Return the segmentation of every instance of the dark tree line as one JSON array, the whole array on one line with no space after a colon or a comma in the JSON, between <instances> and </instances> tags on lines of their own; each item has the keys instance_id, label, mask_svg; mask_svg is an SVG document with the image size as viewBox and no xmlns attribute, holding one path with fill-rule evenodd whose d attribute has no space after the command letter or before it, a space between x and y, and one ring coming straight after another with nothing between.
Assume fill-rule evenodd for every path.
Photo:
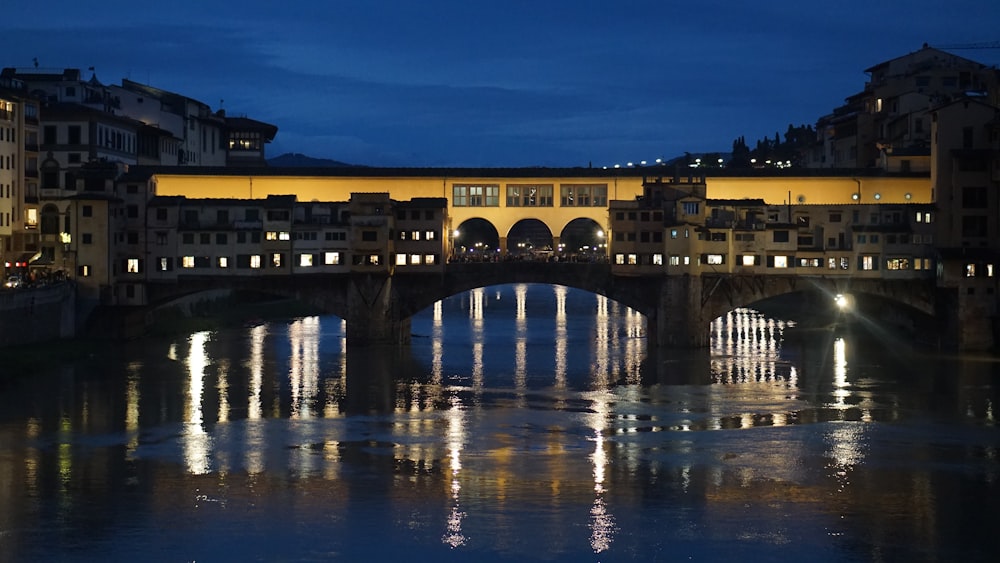
<instances>
[{"instance_id":1,"label":"dark tree line","mask_svg":"<svg viewBox=\"0 0 1000 563\"><path fill-rule=\"evenodd\" d=\"M793 167L801 166L805 159L807 152L816 142L816 135L812 126L808 125L796 126L789 124L783 140L777 131L773 138L765 137L756 141L754 148L749 147L744 136L739 137L733 141L731 158L727 166L733 168L745 168L775 165L780 162Z\"/></svg>"}]
</instances>

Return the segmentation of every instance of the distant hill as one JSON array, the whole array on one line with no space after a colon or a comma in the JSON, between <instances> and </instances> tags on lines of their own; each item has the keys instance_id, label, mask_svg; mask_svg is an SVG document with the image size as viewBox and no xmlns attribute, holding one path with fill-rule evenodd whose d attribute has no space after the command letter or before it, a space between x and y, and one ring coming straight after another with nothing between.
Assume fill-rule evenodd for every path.
<instances>
[{"instance_id":1,"label":"distant hill","mask_svg":"<svg viewBox=\"0 0 1000 563\"><path fill-rule=\"evenodd\" d=\"M348 167L357 166L350 164L330 159L316 158L298 153L286 153L279 156L267 159L268 165L274 167Z\"/></svg>"}]
</instances>

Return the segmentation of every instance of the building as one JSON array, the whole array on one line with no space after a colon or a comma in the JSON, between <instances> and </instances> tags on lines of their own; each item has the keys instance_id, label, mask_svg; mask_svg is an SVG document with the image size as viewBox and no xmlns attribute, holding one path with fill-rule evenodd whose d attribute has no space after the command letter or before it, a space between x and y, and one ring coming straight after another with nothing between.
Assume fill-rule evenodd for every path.
<instances>
[{"instance_id":1,"label":"building","mask_svg":"<svg viewBox=\"0 0 1000 563\"><path fill-rule=\"evenodd\" d=\"M898 167L901 171L927 171L931 145L931 123L933 108L954 99L975 96L995 105L1000 76L996 69L924 44L920 50L879 63L865 70L869 78L862 91L846 98L845 103L817 121L817 144L808 157L809 166L824 168L864 168L880 166Z\"/></svg>"},{"instance_id":2,"label":"building","mask_svg":"<svg viewBox=\"0 0 1000 563\"><path fill-rule=\"evenodd\" d=\"M222 109L215 111L200 101L125 79L120 86L102 84L94 74L86 80L79 69L4 68L0 73L0 239L1 275L17 272L27 276L32 269L74 271L79 254L72 237L77 227L71 220L79 202L100 192L122 199L125 232L116 234L122 252L136 254L145 243L144 207L151 193L137 191L141 183L128 184L121 192L113 185L101 190L94 183L95 169L111 170L101 163L110 163L119 175L134 165L229 166L252 167L266 165L264 146L274 138L277 127L244 117L227 117Z\"/></svg>"}]
</instances>

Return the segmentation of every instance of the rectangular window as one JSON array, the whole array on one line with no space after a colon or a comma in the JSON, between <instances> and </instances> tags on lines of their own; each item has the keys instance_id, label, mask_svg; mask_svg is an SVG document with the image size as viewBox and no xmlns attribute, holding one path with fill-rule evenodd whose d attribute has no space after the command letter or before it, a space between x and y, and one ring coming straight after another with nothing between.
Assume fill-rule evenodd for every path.
<instances>
[{"instance_id":1,"label":"rectangular window","mask_svg":"<svg viewBox=\"0 0 1000 563\"><path fill-rule=\"evenodd\" d=\"M324 252L324 265L340 265L340 252Z\"/></svg>"},{"instance_id":2,"label":"rectangular window","mask_svg":"<svg viewBox=\"0 0 1000 563\"><path fill-rule=\"evenodd\" d=\"M453 197L452 204L456 207L464 207L469 205L468 200L468 186L460 185L453 185Z\"/></svg>"},{"instance_id":3,"label":"rectangular window","mask_svg":"<svg viewBox=\"0 0 1000 563\"><path fill-rule=\"evenodd\" d=\"M499 206L499 185L495 184L479 185L461 185L457 184L453 186L453 206L459 206L482 207L480 206L495 207Z\"/></svg>"},{"instance_id":4,"label":"rectangular window","mask_svg":"<svg viewBox=\"0 0 1000 563\"><path fill-rule=\"evenodd\" d=\"M424 232L424 236L425 240L431 241L436 239L436 232L432 230L429 230Z\"/></svg>"},{"instance_id":5,"label":"rectangular window","mask_svg":"<svg viewBox=\"0 0 1000 563\"><path fill-rule=\"evenodd\" d=\"M195 268L195 256L183 256L181 262L182 262L181 266L186 269Z\"/></svg>"},{"instance_id":6,"label":"rectangular window","mask_svg":"<svg viewBox=\"0 0 1000 563\"><path fill-rule=\"evenodd\" d=\"M265 233L265 240L269 241L273 241L278 240L278 233L274 231L269 231Z\"/></svg>"},{"instance_id":7,"label":"rectangular window","mask_svg":"<svg viewBox=\"0 0 1000 563\"><path fill-rule=\"evenodd\" d=\"M228 257L224 256L219 256L221 257L217 257L217 267L223 269L229 268L229 264Z\"/></svg>"},{"instance_id":8,"label":"rectangular window","mask_svg":"<svg viewBox=\"0 0 1000 563\"><path fill-rule=\"evenodd\" d=\"M507 207L551 207L553 204L553 186L550 184L507 184Z\"/></svg>"},{"instance_id":9,"label":"rectangular window","mask_svg":"<svg viewBox=\"0 0 1000 563\"><path fill-rule=\"evenodd\" d=\"M871 255L864 255L859 257L858 258L858 270L869 271L877 270L877 264L876 257Z\"/></svg>"},{"instance_id":10,"label":"rectangular window","mask_svg":"<svg viewBox=\"0 0 1000 563\"><path fill-rule=\"evenodd\" d=\"M683 213L687 215L695 215L699 214L699 202L683 202L682 207Z\"/></svg>"},{"instance_id":11,"label":"rectangular window","mask_svg":"<svg viewBox=\"0 0 1000 563\"><path fill-rule=\"evenodd\" d=\"M663 255L658 253L652 255L652 261L653 265L662 265L663 263Z\"/></svg>"},{"instance_id":12,"label":"rectangular window","mask_svg":"<svg viewBox=\"0 0 1000 563\"><path fill-rule=\"evenodd\" d=\"M705 257L705 262L710 265L720 265L724 264L724 256L720 254L706 254Z\"/></svg>"},{"instance_id":13,"label":"rectangular window","mask_svg":"<svg viewBox=\"0 0 1000 563\"><path fill-rule=\"evenodd\" d=\"M772 266L775 268L788 268L789 260L788 256L778 255L780 256L775 256L771 257L773 260Z\"/></svg>"},{"instance_id":14,"label":"rectangular window","mask_svg":"<svg viewBox=\"0 0 1000 563\"><path fill-rule=\"evenodd\" d=\"M904 257L900 257L898 258L893 258L887 259L886 266L887 270L909 270L909 259Z\"/></svg>"},{"instance_id":15,"label":"rectangular window","mask_svg":"<svg viewBox=\"0 0 1000 563\"><path fill-rule=\"evenodd\" d=\"M378 239L378 231L368 230L364 230L366 231L362 231L361 236L362 241L369 242L376 242Z\"/></svg>"},{"instance_id":16,"label":"rectangular window","mask_svg":"<svg viewBox=\"0 0 1000 563\"><path fill-rule=\"evenodd\" d=\"M772 234L772 238L773 242L778 243L785 243L789 242L789 231L785 230L775 230Z\"/></svg>"},{"instance_id":17,"label":"rectangular window","mask_svg":"<svg viewBox=\"0 0 1000 563\"><path fill-rule=\"evenodd\" d=\"M676 255L673 255L669 256L669 265L672 266L676 266L680 265L680 256Z\"/></svg>"},{"instance_id":18,"label":"rectangular window","mask_svg":"<svg viewBox=\"0 0 1000 563\"><path fill-rule=\"evenodd\" d=\"M78 265L78 275L81 277L89 277L91 274L91 267L88 265Z\"/></svg>"},{"instance_id":19,"label":"rectangular window","mask_svg":"<svg viewBox=\"0 0 1000 563\"><path fill-rule=\"evenodd\" d=\"M216 244L219 245L226 245L228 241L228 238L226 233L217 233L216 236Z\"/></svg>"},{"instance_id":20,"label":"rectangular window","mask_svg":"<svg viewBox=\"0 0 1000 563\"><path fill-rule=\"evenodd\" d=\"M409 256L409 263L412 265L419 265L421 262L421 255L417 254L413 254Z\"/></svg>"},{"instance_id":21,"label":"rectangular window","mask_svg":"<svg viewBox=\"0 0 1000 563\"><path fill-rule=\"evenodd\" d=\"M260 269L262 266L262 255L250 255L249 265L251 269Z\"/></svg>"},{"instance_id":22,"label":"rectangular window","mask_svg":"<svg viewBox=\"0 0 1000 563\"><path fill-rule=\"evenodd\" d=\"M158 257L158 263L159 271L168 271L172 270L172 259L168 257Z\"/></svg>"},{"instance_id":23,"label":"rectangular window","mask_svg":"<svg viewBox=\"0 0 1000 563\"><path fill-rule=\"evenodd\" d=\"M436 255L432 254L425 254L424 257L424 264L427 265L433 265L437 263L437 259Z\"/></svg>"},{"instance_id":24,"label":"rectangular window","mask_svg":"<svg viewBox=\"0 0 1000 563\"><path fill-rule=\"evenodd\" d=\"M301 254L299 257L299 267L312 267L314 264L314 254Z\"/></svg>"},{"instance_id":25,"label":"rectangular window","mask_svg":"<svg viewBox=\"0 0 1000 563\"><path fill-rule=\"evenodd\" d=\"M140 273L140 260L137 258L130 258L126 260L126 271L129 273Z\"/></svg>"},{"instance_id":26,"label":"rectangular window","mask_svg":"<svg viewBox=\"0 0 1000 563\"><path fill-rule=\"evenodd\" d=\"M615 257L615 264L618 265L623 265L625 262L625 258L624 254L616 254Z\"/></svg>"},{"instance_id":27,"label":"rectangular window","mask_svg":"<svg viewBox=\"0 0 1000 563\"><path fill-rule=\"evenodd\" d=\"M741 258L741 262L744 267L754 266L758 264L758 255L743 255Z\"/></svg>"},{"instance_id":28,"label":"rectangular window","mask_svg":"<svg viewBox=\"0 0 1000 563\"><path fill-rule=\"evenodd\" d=\"M275 268L282 268L282 253L272 253L270 256L270 267Z\"/></svg>"},{"instance_id":29,"label":"rectangular window","mask_svg":"<svg viewBox=\"0 0 1000 563\"><path fill-rule=\"evenodd\" d=\"M407 265L407 255L402 253L396 255L396 262L395 262L397 266L403 266Z\"/></svg>"},{"instance_id":30,"label":"rectangular window","mask_svg":"<svg viewBox=\"0 0 1000 563\"><path fill-rule=\"evenodd\" d=\"M628 264L631 265L636 265L638 262L637 255L635 254L628 254Z\"/></svg>"}]
</instances>

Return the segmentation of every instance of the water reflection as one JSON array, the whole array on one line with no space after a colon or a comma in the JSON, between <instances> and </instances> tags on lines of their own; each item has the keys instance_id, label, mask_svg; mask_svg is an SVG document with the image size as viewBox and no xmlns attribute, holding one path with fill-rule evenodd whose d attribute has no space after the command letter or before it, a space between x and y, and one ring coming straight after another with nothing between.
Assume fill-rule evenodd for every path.
<instances>
[{"instance_id":1,"label":"water reflection","mask_svg":"<svg viewBox=\"0 0 1000 563\"><path fill-rule=\"evenodd\" d=\"M205 372L210 364L210 359L206 348L209 340L209 331L194 333L189 339L189 350L186 362L188 377L187 402L185 413L185 427L182 440L185 461L189 472L193 474L204 474L209 472L211 439L204 426L203 407L203 397Z\"/></svg>"},{"instance_id":2,"label":"water reflection","mask_svg":"<svg viewBox=\"0 0 1000 563\"><path fill-rule=\"evenodd\" d=\"M478 559L500 552L504 559L655 559L668 552L702 559L763 558L777 554L822 560L925 559L928 553L959 553L962 545L973 545L981 526L954 508L958 496L979 515L993 513L1000 484L993 414L996 368L991 363L906 366L895 372L850 335L825 335L809 345L789 342L790 325L749 310L736 310L713 324L711 350L646 354L642 316L607 299L562 288L524 285L467 294L461 301L437 304L414 322L415 342L409 349L347 349L341 319L314 317L226 332L194 334L93 370L53 376L34 397L38 410L17 410L8 398L3 412L16 412L0 429L0 547L14 549L14 560L65 559L59 547L73 529L73 546L99 552L106 529L123 554L164 547L177 559L315 559L317 553L337 553L349 559L432 559L452 551Z\"/></svg>"}]
</instances>

